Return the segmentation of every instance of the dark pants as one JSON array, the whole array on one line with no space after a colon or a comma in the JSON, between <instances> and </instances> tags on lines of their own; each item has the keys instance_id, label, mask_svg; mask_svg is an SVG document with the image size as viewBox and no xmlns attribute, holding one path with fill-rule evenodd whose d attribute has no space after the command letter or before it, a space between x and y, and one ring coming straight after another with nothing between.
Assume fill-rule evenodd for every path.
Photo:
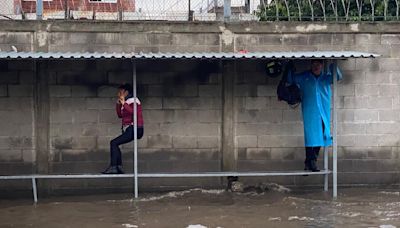
<instances>
[{"instance_id":1,"label":"dark pants","mask_svg":"<svg viewBox=\"0 0 400 228\"><path fill-rule=\"evenodd\" d=\"M113 166L122 165L122 160L121 151L118 145L125 144L134 140L134 130L133 126L130 126L119 136L110 141L111 164L109 165ZM137 130L137 139L141 139L143 135L144 132L143 127L138 127Z\"/></svg>"},{"instance_id":2,"label":"dark pants","mask_svg":"<svg viewBox=\"0 0 400 228\"><path fill-rule=\"evenodd\" d=\"M304 148L306 149L306 161L309 160L317 160L319 154L320 148L320 146L316 147L308 147Z\"/></svg>"},{"instance_id":3,"label":"dark pants","mask_svg":"<svg viewBox=\"0 0 400 228\"><path fill-rule=\"evenodd\" d=\"M321 147L319 146L315 147L305 147L306 153L306 157L305 161L307 164L307 161L314 160L316 161L319 155L319 152ZM323 134L324 132L325 127L324 125L323 120L322 122Z\"/></svg>"}]
</instances>

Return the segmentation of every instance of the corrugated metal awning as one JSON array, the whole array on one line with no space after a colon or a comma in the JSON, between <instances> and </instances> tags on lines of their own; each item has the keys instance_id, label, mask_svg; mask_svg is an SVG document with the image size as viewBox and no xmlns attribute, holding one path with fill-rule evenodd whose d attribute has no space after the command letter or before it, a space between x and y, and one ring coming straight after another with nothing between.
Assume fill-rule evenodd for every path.
<instances>
[{"instance_id":1,"label":"corrugated metal awning","mask_svg":"<svg viewBox=\"0 0 400 228\"><path fill-rule=\"evenodd\" d=\"M352 51L308 51L304 52L255 52L239 53L205 52L183 53L106 53L101 53L95 52L91 53L87 52L11 52L0 52L0 59L308 59L312 58L335 59L360 58L372 58L379 57L379 55L371 53Z\"/></svg>"}]
</instances>

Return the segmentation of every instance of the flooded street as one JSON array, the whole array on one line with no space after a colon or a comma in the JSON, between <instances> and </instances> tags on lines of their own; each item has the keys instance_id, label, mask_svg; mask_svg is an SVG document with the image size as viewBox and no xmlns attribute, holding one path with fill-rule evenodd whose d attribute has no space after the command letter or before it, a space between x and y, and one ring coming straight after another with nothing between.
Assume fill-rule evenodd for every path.
<instances>
[{"instance_id":1,"label":"flooded street","mask_svg":"<svg viewBox=\"0 0 400 228\"><path fill-rule=\"evenodd\" d=\"M264 192L250 191L243 193L234 193L221 190L210 190L196 189L166 193L150 194L141 194L141 199L135 200L129 195L109 195L41 198L36 206L29 200L0 200L0 227L93 227L97 228L120 227L180 227L184 228L219 227L343 227L374 227L387 228L400 227L400 192L397 188L389 190L361 188L339 189L339 200L333 201L330 193L325 193L320 190L306 191L288 191L284 188Z\"/></svg>"}]
</instances>

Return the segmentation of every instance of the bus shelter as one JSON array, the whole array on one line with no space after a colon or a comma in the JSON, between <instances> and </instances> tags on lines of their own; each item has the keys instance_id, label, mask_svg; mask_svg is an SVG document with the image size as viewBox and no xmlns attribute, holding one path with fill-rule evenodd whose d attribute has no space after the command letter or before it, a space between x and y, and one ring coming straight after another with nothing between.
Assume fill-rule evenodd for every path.
<instances>
[{"instance_id":1,"label":"bus shelter","mask_svg":"<svg viewBox=\"0 0 400 228\"><path fill-rule=\"evenodd\" d=\"M322 59L326 62L332 63L335 69L337 65L337 61L355 58L375 58L379 56L377 54L353 51L311 51L307 52L258 52L236 53L206 52L208 53L97 53L43 52L0 52L0 60L33 60L37 65L40 61L87 60L97 60L99 61L107 59L130 60L132 65L132 74L133 96L137 98L137 63L141 61L161 60L169 60L173 59L182 60L188 59L193 60L205 60L222 62L226 61L230 61L234 63L238 61L263 60L295 60ZM328 191L329 175L332 175L332 195L335 200L337 197L337 150L338 146L337 137L337 101L338 97L337 80L333 80L332 109L332 135L333 139L332 152L332 168L329 167L328 147L324 147L323 169L319 172L297 171L290 171L240 172L235 170L215 172L205 172L193 173L189 172L175 173L138 173L138 156L137 129L136 102L134 106L133 118L134 122L133 159L133 173L108 175L96 174L69 174L63 175L39 174L8 176L0 176L0 179L27 179L32 181L32 188L34 200L37 203L37 190L36 179L63 179L86 178L133 178L134 186L134 198L138 197L139 178L162 178L185 177L230 177L228 176L243 177L280 176L322 175L324 175L324 191ZM336 72L334 69L332 78L336 78Z\"/></svg>"}]
</instances>

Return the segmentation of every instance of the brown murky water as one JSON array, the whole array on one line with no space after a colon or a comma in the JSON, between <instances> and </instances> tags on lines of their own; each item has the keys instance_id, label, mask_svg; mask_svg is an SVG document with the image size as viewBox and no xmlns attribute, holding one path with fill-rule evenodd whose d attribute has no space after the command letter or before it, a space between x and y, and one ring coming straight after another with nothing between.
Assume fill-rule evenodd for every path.
<instances>
[{"instance_id":1,"label":"brown murky water","mask_svg":"<svg viewBox=\"0 0 400 228\"><path fill-rule=\"evenodd\" d=\"M221 190L210 190L194 189L185 191L154 194L142 194L140 200L133 200L129 195L112 195L64 197L41 199L37 205L27 200L0 201L0 227L90 227L101 228L118 227L122 228L145 227L180 227L184 228L223 227L317 227L372 227L387 228L400 227L400 190L364 189L340 189L339 199L335 201L331 200L331 195L318 190L297 192L271 191L259 193L252 191L244 193L234 193Z\"/></svg>"}]
</instances>

